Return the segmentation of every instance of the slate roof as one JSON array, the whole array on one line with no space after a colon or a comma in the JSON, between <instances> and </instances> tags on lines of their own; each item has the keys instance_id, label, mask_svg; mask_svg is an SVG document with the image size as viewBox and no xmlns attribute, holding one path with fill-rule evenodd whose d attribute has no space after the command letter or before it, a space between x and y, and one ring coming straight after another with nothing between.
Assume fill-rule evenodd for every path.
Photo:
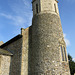
<instances>
[{"instance_id":1,"label":"slate roof","mask_svg":"<svg viewBox=\"0 0 75 75\"><path fill-rule=\"evenodd\" d=\"M18 35L5 43L0 46L0 48L2 48L8 45L21 38L22 38L22 35L20 34Z\"/></svg>"},{"instance_id":2,"label":"slate roof","mask_svg":"<svg viewBox=\"0 0 75 75\"><path fill-rule=\"evenodd\" d=\"M5 55L9 56L14 55L12 53L6 50L0 48L0 55Z\"/></svg>"}]
</instances>

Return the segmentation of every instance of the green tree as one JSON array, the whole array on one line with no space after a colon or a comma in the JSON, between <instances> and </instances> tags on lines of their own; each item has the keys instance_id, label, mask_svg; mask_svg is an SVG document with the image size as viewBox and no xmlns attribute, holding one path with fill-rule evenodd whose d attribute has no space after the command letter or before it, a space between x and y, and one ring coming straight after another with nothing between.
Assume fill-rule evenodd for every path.
<instances>
[{"instance_id":1,"label":"green tree","mask_svg":"<svg viewBox=\"0 0 75 75\"><path fill-rule=\"evenodd\" d=\"M75 62L73 60L72 56L69 54L68 53L69 64L71 75L74 75L75 71Z\"/></svg>"}]
</instances>

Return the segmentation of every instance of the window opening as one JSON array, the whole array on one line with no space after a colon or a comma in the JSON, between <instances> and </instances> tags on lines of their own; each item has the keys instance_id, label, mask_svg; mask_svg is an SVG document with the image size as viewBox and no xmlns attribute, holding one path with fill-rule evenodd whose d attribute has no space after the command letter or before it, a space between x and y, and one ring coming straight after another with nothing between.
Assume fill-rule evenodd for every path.
<instances>
[{"instance_id":1,"label":"window opening","mask_svg":"<svg viewBox=\"0 0 75 75\"><path fill-rule=\"evenodd\" d=\"M64 61L63 50L62 45L61 47L61 51L62 61Z\"/></svg>"},{"instance_id":2,"label":"window opening","mask_svg":"<svg viewBox=\"0 0 75 75\"><path fill-rule=\"evenodd\" d=\"M64 58L66 62L67 61L66 52L65 47L63 47L64 54Z\"/></svg>"},{"instance_id":3,"label":"window opening","mask_svg":"<svg viewBox=\"0 0 75 75\"><path fill-rule=\"evenodd\" d=\"M38 4L36 4L36 13L38 13Z\"/></svg>"},{"instance_id":4,"label":"window opening","mask_svg":"<svg viewBox=\"0 0 75 75\"><path fill-rule=\"evenodd\" d=\"M55 11L57 14L56 4L54 4Z\"/></svg>"}]
</instances>

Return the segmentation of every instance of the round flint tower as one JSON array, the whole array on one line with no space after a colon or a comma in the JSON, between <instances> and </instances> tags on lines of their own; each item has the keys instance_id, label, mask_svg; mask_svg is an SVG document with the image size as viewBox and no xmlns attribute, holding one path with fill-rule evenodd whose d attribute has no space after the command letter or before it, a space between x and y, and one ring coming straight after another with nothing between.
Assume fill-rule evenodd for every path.
<instances>
[{"instance_id":1,"label":"round flint tower","mask_svg":"<svg viewBox=\"0 0 75 75\"><path fill-rule=\"evenodd\" d=\"M64 40L62 28L58 9L58 3L57 5L58 1L56 0L34 0L32 1L33 13L32 28L32 44L31 57L30 55L31 59L30 66L29 75L70 75L70 73L69 68L67 55L66 50L66 45Z\"/></svg>"}]
</instances>

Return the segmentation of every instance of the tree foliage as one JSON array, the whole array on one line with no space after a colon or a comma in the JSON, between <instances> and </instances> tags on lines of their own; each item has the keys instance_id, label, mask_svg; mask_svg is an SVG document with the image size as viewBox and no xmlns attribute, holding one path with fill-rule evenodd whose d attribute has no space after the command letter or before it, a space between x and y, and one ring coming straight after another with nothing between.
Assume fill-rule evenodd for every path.
<instances>
[{"instance_id":1,"label":"tree foliage","mask_svg":"<svg viewBox=\"0 0 75 75\"><path fill-rule=\"evenodd\" d=\"M69 64L71 75L74 75L75 71L75 62L73 60L72 56L69 54L68 53Z\"/></svg>"}]
</instances>

